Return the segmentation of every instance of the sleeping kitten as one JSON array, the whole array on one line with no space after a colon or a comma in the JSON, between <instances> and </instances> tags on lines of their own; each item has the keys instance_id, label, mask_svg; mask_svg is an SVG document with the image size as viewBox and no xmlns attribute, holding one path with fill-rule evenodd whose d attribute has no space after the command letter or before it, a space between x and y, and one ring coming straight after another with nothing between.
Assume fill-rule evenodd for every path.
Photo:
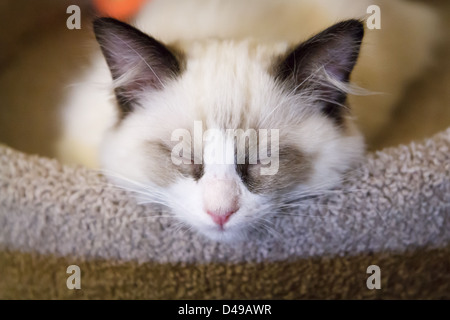
<instances>
[{"instance_id":1,"label":"sleeping kitten","mask_svg":"<svg viewBox=\"0 0 450 320\"><path fill-rule=\"evenodd\" d=\"M357 61L364 33L363 21L352 19L338 22L304 41L294 44L288 42L224 36L175 39L163 42L129 25L110 18L94 20L94 33L104 56L94 61L93 70L84 81L95 83L112 77L114 97L110 97L107 90L99 90L96 86L76 88L70 99L70 105L94 109L96 116L85 114L86 131L80 125L73 135L69 125L60 147L62 155L74 161L70 151L76 150L83 163L95 167L99 163L115 183L140 193L146 201L160 203L169 207L178 219L211 239L225 241L245 238L252 229L265 224L270 217L289 204L337 185L347 171L356 165L363 155L364 149L363 139L350 116L347 94L355 91L349 83L351 73ZM67 124L76 110L69 106L65 115ZM88 133L90 141L75 138ZM144 15L137 21L145 22ZM87 105L86 96L92 100Z\"/></svg>"}]
</instances>

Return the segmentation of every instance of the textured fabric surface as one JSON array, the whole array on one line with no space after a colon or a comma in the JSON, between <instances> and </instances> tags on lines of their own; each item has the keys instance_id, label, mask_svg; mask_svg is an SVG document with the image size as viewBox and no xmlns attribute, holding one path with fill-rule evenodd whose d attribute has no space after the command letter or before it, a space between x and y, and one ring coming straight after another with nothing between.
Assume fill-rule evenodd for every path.
<instances>
[{"instance_id":1,"label":"textured fabric surface","mask_svg":"<svg viewBox=\"0 0 450 320\"><path fill-rule=\"evenodd\" d=\"M109 260L98 260L84 261L80 259L13 252L0 252L0 269L2 273L0 280L0 299L180 299L450 299L450 247L440 249L414 251L401 254L362 254L350 257L300 259L296 261L253 263L168 264L123 262L117 262ZM70 290L66 287L67 267L74 264L79 265L81 272L81 290ZM367 277L367 267L374 264L381 268L381 288L377 290L369 290L366 285Z\"/></svg>"},{"instance_id":2,"label":"textured fabric surface","mask_svg":"<svg viewBox=\"0 0 450 320\"><path fill-rule=\"evenodd\" d=\"M330 297L381 297L378 293L367 293L365 268L378 260L387 267L392 291L387 291L386 297L416 297L429 298L450 297L448 281L450 232L450 128L438 135L421 142L368 154L364 163L347 177L343 186L329 194L308 200L300 208L274 218L273 233L253 234L249 242L233 244L218 244L187 230L176 231L176 221L161 208L139 205L131 195L111 185L97 172L81 167L63 166L55 160L24 154L4 146L0 147L0 238L2 277L0 295L5 298L14 297L48 297L75 298L62 291L52 292L51 281L44 285L47 289L39 291L32 283L43 284L35 279L27 286L16 284L32 277L38 270L55 281L56 273L65 271L71 260L83 265L92 273L109 275L112 282L98 278L84 297L133 297L138 298L215 297L305 298L324 297L329 288ZM246 283L251 287L235 292L227 287ZM145 285L148 276L165 279ZM140 288L135 294L127 293L128 287ZM316 294L307 292L307 288L314 288ZM404 291L413 282L410 293ZM397 276L401 284L394 284ZM157 290L149 294L149 287Z\"/></svg>"}]
</instances>

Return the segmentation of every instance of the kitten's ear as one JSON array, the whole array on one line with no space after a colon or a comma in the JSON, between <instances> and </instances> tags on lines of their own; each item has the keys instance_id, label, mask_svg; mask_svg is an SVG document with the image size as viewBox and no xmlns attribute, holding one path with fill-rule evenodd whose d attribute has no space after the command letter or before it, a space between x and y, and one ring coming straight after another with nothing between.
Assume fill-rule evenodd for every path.
<instances>
[{"instance_id":1,"label":"kitten's ear","mask_svg":"<svg viewBox=\"0 0 450 320\"><path fill-rule=\"evenodd\" d=\"M277 80L288 86L288 90L309 94L304 90L308 90L311 95L323 103L323 112L338 123L342 121L342 105L346 99L346 93L342 86L336 85L340 82L347 83L357 60L364 32L363 22L356 20L348 20L336 24L309 39L296 47L275 64L274 72Z\"/></svg>"},{"instance_id":2,"label":"kitten's ear","mask_svg":"<svg viewBox=\"0 0 450 320\"><path fill-rule=\"evenodd\" d=\"M127 24L111 18L99 18L93 22L95 35L111 72L112 76L115 81L115 93L120 106L123 112L133 111L138 95L145 91L152 90L159 90L163 88L166 81L171 78L175 77L181 72L180 63L175 56L164 44L145 34L133 27Z\"/></svg>"}]
</instances>

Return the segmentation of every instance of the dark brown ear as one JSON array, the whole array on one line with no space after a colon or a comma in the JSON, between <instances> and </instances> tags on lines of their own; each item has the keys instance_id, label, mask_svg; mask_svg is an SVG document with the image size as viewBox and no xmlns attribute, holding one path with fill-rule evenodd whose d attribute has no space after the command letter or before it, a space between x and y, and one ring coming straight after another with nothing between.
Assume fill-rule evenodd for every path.
<instances>
[{"instance_id":1,"label":"dark brown ear","mask_svg":"<svg viewBox=\"0 0 450 320\"><path fill-rule=\"evenodd\" d=\"M115 91L118 102L124 113L132 111L136 103L136 97L140 94L145 91L162 89L168 80L177 76L181 71L179 62L175 56L164 44L145 34L133 27L127 24L111 18L100 18L95 20L93 24L95 35L111 72L113 78L117 84Z\"/></svg>"},{"instance_id":2,"label":"dark brown ear","mask_svg":"<svg viewBox=\"0 0 450 320\"><path fill-rule=\"evenodd\" d=\"M336 24L323 31L297 46L277 63L274 70L276 79L286 86L290 91L299 92L309 90L312 96L317 98L323 105L322 111L334 120L340 123L342 115L342 106L346 99L346 92L339 89L326 80L326 74L338 81L347 83L357 60L364 32L363 22L356 20L348 20Z\"/></svg>"}]
</instances>

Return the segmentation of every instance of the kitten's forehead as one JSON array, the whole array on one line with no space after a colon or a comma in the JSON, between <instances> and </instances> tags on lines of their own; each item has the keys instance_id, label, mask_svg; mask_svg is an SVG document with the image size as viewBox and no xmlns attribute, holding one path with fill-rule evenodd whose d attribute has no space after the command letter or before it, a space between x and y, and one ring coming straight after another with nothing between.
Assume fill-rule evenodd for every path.
<instances>
[{"instance_id":1,"label":"kitten's forehead","mask_svg":"<svg viewBox=\"0 0 450 320\"><path fill-rule=\"evenodd\" d=\"M251 41L234 42L224 41L208 41L194 44L188 48L186 53L187 65L185 72L180 79L186 96L196 96L193 107L194 113L201 114L207 127L234 128L245 128L256 126L261 117L265 112L264 107L270 105L274 106L279 100L277 85L270 73L270 64L274 57L286 50L286 44L268 45L257 44Z\"/></svg>"},{"instance_id":2,"label":"kitten's forehead","mask_svg":"<svg viewBox=\"0 0 450 320\"><path fill-rule=\"evenodd\" d=\"M286 95L271 73L271 63L286 51L287 44L283 43L273 44L257 44L249 40L240 42L220 41L211 40L203 42L197 42L185 47L180 44L176 45L180 50L184 50L185 68L182 74L174 81L167 84L165 90L149 93L141 102L142 106L147 106L143 112L147 113L149 123L155 122L158 128L164 127L169 129L182 128L192 129L194 121L202 121L204 128L239 129L277 128L290 122L294 117L289 116L292 103L286 99ZM301 97L296 97L296 108L301 108Z\"/></svg>"}]
</instances>

